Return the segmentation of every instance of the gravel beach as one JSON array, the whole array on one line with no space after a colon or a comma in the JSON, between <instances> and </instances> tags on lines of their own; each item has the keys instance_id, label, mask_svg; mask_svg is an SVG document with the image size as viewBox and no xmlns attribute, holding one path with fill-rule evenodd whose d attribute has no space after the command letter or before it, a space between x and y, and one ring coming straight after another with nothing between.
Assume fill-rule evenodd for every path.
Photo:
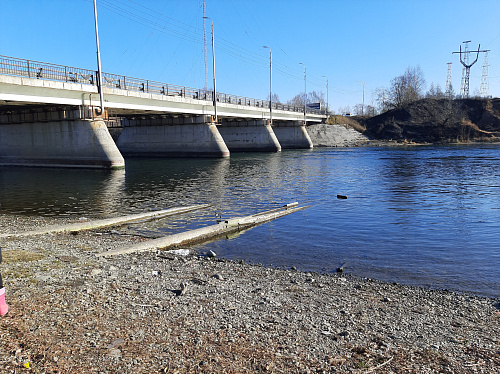
<instances>
[{"instance_id":1,"label":"gravel beach","mask_svg":"<svg viewBox=\"0 0 500 374\"><path fill-rule=\"evenodd\" d=\"M308 273L227 260L196 253L185 255L166 250L98 258L98 253L146 240L121 227L75 233L62 233L0 239L4 261L0 266L10 307L9 313L0 319L0 373L7 373L296 373L500 373L500 300L438 290L430 290L352 277L345 273L327 274ZM0 233L31 230L50 225L76 222L67 220L0 215Z\"/></svg>"}]
</instances>

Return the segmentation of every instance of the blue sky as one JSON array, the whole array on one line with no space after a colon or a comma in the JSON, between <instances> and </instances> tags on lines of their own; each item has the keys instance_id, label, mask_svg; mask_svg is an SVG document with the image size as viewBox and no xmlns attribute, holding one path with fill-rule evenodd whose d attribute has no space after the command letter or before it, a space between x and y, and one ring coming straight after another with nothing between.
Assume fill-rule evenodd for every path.
<instances>
[{"instance_id":1,"label":"blue sky","mask_svg":"<svg viewBox=\"0 0 500 374\"><path fill-rule=\"evenodd\" d=\"M256 98L266 98L269 92L269 50L261 47L270 46L273 52L273 90L284 102L304 90L304 69L302 63L307 66L307 91L321 91L326 94L326 76L329 81L329 101L331 110L362 103L362 84L357 81L365 81L365 104L371 104L377 88L388 87L392 78L402 74L407 67L421 66L428 87L433 83L445 88L448 61L452 63L453 86L458 94L462 71L458 55L452 55L464 40L471 40L470 49L489 49L489 95L500 97L500 0L421 0L417 1L319 0L206 0L206 13L214 21L217 91ZM107 72L199 88L205 87L205 72L203 39L202 0L97 0L102 67ZM93 0L0 0L0 55L9 56L78 67L96 69ZM484 54L480 54L478 62L471 68L470 93L479 92ZM208 87L212 88L212 78L210 21L207 21L208 65Z\"/></svg>"}]
</instances>

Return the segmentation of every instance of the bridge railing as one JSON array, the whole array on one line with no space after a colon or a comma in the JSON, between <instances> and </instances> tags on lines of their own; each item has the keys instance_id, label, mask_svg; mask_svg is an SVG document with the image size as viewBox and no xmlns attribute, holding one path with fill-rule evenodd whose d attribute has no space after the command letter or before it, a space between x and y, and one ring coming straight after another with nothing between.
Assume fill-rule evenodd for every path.
<instances>
[{"instance_id":1,"label":"bridge railing","mask_svg":"<svg viewBox=\"0 0 500 374\"><path fill-rule=\"evenodd\" d=\"M31 78L80 83L93 85L95 81L95 72L91 70L53 64L39 62L2 56L0 56L0 74L7 75L23 76Z\"/></svg>"},{"instance_id":2,"label":"bridge railing","mask_svg":"<svg viewBox=\"0 0 500 374\"><path fill-rule=\"evenodd\" d=\"M45 80L69 82L92 85L97 85L97 72L92 70L78 68L17 58L9 57L0 55L0 74L4 75L19 76ZM213 91L193 88L113 74L103 72L102 77L103 86L112 88L171 96L176 96L213 102ZM233 95L217 92L217 102L263 108L269 108L269 101ZM301 106L295 106L273 102L271 107L275 109L303 113L305 107ZM307 108L307 113L324 114L324 111L315 109Z\"/></svg>"}]
</instances>

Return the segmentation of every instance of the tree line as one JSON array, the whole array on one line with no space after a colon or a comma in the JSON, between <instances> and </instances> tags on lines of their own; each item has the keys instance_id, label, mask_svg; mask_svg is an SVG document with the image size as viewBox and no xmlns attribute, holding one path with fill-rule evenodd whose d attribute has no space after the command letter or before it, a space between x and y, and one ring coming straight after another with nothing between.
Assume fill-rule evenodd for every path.
<instances>
[{"instance_id":1,"label":"tree line","mask_svg":"<svg viewBox=\"0 0 500 374\"><path fill-rule=\"evenodd\" d=\"M419 65L415 67L407 67L403 74L395 77L391 80L389 87L385 88L378 88L373 92L374 101L373 105L369 105L357 104L352 107L348 106L339 108L337 114L347 115L366 116L373 116L389 110L396 109L418 100L425 98L444 99L453 99L457 97L451 85L444 92L439 84L435 85L432 83L426 92L426 81L422 70ZM306 100L307 104L316 103L321 103L321 108L326 109L326 105L325 96L323 92L312 91L307 94ZM304 94L306 93L302 92L286 102L286 104L300 107L304 106ZM281 103L278 95L273 93L273 102ZM480 97L479 92L474 95ZM335 110L330 112L335 115ZM267 100L270 99L268 94Z\"/></svg>"}]
</instances>

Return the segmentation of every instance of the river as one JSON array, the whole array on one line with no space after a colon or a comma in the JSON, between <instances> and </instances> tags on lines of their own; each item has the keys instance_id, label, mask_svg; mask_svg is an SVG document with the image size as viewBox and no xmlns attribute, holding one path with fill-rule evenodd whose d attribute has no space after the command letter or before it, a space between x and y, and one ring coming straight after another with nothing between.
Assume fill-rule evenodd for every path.
<instances>
[{"instance_id":1,"label":"river","mask_svg":"<svg viewBox=\"0 0 500 374\"><path fill-rule=\"evenodd\" d=\"M345 272L353 275L412 285L469 292L486 296L500 297L500 147L496 145L459 145L451 146L332 148L285 151L278 153L233 153L229 159L127 159L125 171L19 168L0 168L0 214L14 215L102 218L190 204L210 203L212 208L169 219L129 226L142 235L157 236L214 223L218 215L227 218L254 213L295 201L312 206L307 209L254 228L238 236L196 246L199 251L213 250L222 257L308 271L333 272L343 263ZM337 199L337 194L345 195L348 199Z\"/></svg>"}]
</instances>

